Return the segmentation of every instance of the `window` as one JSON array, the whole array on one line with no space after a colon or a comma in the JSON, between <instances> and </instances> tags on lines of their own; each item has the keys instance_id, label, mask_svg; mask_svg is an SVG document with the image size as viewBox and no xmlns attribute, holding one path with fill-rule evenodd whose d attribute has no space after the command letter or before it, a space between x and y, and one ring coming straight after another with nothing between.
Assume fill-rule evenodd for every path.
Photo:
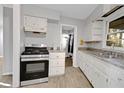
<instances>
[{"instance_id":1,"label":"window","mask_svg":"<svg viewBox=\"0 0 124 93\"><path fill-rule=\"evenodd\" d=\"M124 16L122 17L110 22L109 25L109 29L107 35L107 41L106 42L107 46L111 46L120 47L124 47Z\"/></svg>"}]
</instances>

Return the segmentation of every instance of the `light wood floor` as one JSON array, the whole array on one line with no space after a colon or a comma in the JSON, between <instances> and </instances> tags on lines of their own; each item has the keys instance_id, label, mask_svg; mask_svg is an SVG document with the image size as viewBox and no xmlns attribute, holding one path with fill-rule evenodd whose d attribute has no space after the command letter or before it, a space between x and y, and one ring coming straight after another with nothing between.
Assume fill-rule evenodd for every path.
<instances>
[{"instance_id":1,"label":"light wood floor","mask_svg":"<svg viewBox=\"0 0 124 93\"><path fill-rule=\"evenodd\" d=\"M13 86L11 86L12 84L12 76L10 75L2 75L2 66L3 60L4 59L0 58L0 88L9 88Z\"/></svg>"},{"instance_id":2,"label":"light wood floor","mask_svg":"<svg viewBox=\"0 0 124 93\"><path fill-rule=\"evenodd\" d=\"M49 77L49 81L45 83L37 84L26 86L22 87L25 88L91 88L92 87L86 78L80 70L79 68L69 67L67 67L64 75L59 76Z\"/></svg>"},{"instance_id":3,"label":"light wood floor","mask_svg":"<svg viewBox=\"0 0 124 93\"><path fill-rule=\"evenodd\" d=\"M65 60L65 67L69 67L72 66L73 62L71 57L66 57Z\"/></svg>"}]
</instances>

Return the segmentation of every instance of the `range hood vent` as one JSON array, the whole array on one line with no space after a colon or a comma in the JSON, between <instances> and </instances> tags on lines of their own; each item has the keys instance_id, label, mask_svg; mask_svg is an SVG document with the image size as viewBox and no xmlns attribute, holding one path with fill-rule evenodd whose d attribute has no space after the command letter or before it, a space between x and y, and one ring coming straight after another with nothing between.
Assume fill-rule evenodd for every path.
<instances>
[{"instance_id":1,"label":"range hood vent","mask_svg":"<svg viewBox=\"0 0 124 93\"><path fill-rule=\"evenodd\" d=\"M112 9L108 12L101 17L106 17L110 15L119 9L123 7L124 7L124 5L121 5L117 6Z\"/></svg>"}]
</instances>

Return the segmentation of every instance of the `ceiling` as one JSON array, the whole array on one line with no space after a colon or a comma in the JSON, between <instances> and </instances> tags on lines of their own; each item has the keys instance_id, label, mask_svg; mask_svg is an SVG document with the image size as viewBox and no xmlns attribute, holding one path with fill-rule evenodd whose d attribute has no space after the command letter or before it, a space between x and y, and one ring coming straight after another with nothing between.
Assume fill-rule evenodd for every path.
<instances>
[{"instance_id":1,"label":"ceiling","mask_svg":"<svg viewBox=\"0 0 124 93\"><path fill-rule=\"evenodd\" d=\"M86 19L93 11L98 5L96 4L41 4L37 6L44 7L45 8L54 10L60 12L62 16L63 16L79 19Z\"/></svg>"}]
</instances>

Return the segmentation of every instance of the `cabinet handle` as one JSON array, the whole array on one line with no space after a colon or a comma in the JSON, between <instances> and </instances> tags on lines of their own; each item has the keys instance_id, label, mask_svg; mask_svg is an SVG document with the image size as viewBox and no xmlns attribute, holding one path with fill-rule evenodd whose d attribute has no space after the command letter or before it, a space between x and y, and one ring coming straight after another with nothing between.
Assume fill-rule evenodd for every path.
<instances>
[{"instance_id":1,"label":"cabinet handle","mask_svg":"<svg viewBox=\"0 0 124 93\"><path fill-rule=\"evenodd\" d=\"M123 79L119 78L117 79L120 81Z\"/></svg>"}]
</instances>

